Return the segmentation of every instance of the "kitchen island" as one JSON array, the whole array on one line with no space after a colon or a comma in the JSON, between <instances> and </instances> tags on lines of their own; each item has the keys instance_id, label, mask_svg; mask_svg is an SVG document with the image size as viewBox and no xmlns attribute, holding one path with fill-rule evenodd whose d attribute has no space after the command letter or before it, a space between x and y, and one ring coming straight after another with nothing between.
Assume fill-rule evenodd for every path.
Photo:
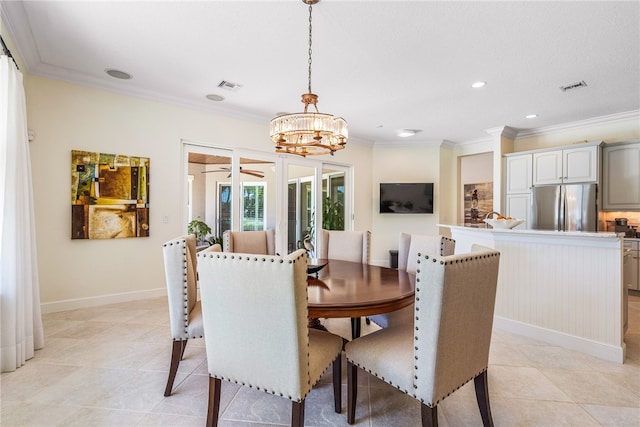
<instances>
[{"instance_id":1,"label":"kitchen island","mask_svg":"<svg viewBox=\"0 0 640 427\"><path fill-rule=\"evenodd\" d=\"M586 353L606 360L623 363L625 356L624 332L626 325L626 290L623 285L622 275L623 263L623 238L614 233L568 232L477 228L439 224L439 227L448 228L456 242L456 253L468 252L473 244L480 244L500 251L501 255L494 326L506 330L556 345Z\"/></svg>"}]
</instances>

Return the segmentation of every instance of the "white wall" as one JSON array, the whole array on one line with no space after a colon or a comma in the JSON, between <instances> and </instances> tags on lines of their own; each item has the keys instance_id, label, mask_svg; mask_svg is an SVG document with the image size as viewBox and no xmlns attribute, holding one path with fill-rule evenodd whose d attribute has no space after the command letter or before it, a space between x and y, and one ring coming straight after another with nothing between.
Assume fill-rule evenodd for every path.
<instances>
[{"instance_id":1,"label":"white wall","mask_svg":"<svg viewBox=\"0 0 640 427\"><path fill-rule=\"evenodd\" d=\"M182 157L182 140L203 141L211 145L243 147L272 153L273 145L268 137L268 122L262 123L236 119L44 78L27 75L25 80L28 114L28 127L37 135L30 145L32 162L41 298L44 312L145 296L164 292L165 287L161 243L186 232L186 224L183 215L186 186ZM102 240L70 240L70 152L74 149L150 157L150 238ZM355 196L356 229L371 229L370 201L371 187L371 146L355 141L330 160L354 164L356 189L363 191ZM167 217L169 222L163 223L162 218Z\"/></svg>"},{"instance_id":2,"label":"white wall","mask_svg":"<svg viewBox=\"0 0 640 427\"><path fill-rule=\"evenodd\" d=\"M374 152L371 178L373 185L370 195L370 210L373 214L373 221L371 251L371 263L379 265L389 265L389 250L394 250L398 248L398 236L400 232L409 232L423 234L437 234L438 230L436 226L439 222L439 213L444 200L452 195L442 194L440 190L440 144L416 144L412 145L399 143L397 144L384 144L376 145ZM379 214L379 184L384 182L434 182L434 214Z\"/></svg>"}]
</instances>

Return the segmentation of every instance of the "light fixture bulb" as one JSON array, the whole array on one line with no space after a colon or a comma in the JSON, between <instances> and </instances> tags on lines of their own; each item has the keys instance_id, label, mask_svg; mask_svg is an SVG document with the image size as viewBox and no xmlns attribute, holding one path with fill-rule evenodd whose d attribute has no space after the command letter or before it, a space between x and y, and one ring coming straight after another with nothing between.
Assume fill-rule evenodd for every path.
<instances>
[{"instance_id":1,"label":"light fixture bulb","mask_svg":"<svg viewBox=\"0 0 640 427\"><path fill-rule=\"evenodd\" d=\"M485 86L486 84L486 82L484 81L479 81L475 82L471 85L473 89L474 88L480 88Z\"/></svg>"},{"instance_id":2,"label":"light fixture bulb","mask_svg":"<svg viewBox=\"0 0 640 427\"><path fill-rule=\"evenodd\" d=\"M397 132L397 136L404 138L408 137L413 136L416 134L416 131L412 129L402 129Z\"/></svg>"}]
</instances>

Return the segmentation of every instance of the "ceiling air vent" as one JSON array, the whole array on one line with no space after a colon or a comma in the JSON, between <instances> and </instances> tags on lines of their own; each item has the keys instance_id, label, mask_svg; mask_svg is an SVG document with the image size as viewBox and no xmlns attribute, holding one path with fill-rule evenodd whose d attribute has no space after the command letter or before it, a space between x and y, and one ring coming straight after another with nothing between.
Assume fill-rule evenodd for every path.
<instances>
[{"instance_id":1,"label":"ceiling air vent","mask_svg":"<svg viewBox=\"0 0 640 427\"><path fill-rule=\"evenodd\" d=\"M586 87L587 85L585 81L582 81L578 82L559 87L564 92L565 92L569 90L577 89L581 87Z\"/></svg>"},{"instance_id":2,"label":"ceiling air vent","mask_svg":"<svg viewBox=\"0 0 640 427\"><path fill-rule=\"evenodd\" d=\"M236 83L224 80L222 80L218 85L218 87L229 91L236 91L242 86Z\"/></svg>"}]
</instances>

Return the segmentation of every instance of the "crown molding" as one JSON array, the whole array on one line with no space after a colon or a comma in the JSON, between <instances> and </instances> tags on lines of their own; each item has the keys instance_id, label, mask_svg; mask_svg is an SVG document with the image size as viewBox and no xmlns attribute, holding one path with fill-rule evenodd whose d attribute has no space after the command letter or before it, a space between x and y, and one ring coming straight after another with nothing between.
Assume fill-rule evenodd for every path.
<instances>
[{"instance_id":1,"label":"crown molding","mask_svg":"<svg viewBox=\"0 0 640 427\"><path fill-rule=\"evenodd\" d=\"M553 135L553 134L586 128L605 124L609 124L636 119L636 120L640 120L640 110L633 110L627 112L612 114L574 122L534 129L524 129L517 132L516 140L539 136Z\"/></svg>"},{"instance_id":2,"label":"crown molding","mask_svg":"<svg viewBox=\"0 0 640 427\"><path fill-rule=\"evenodd\" d=\"M493 136L504 136L510 139L515 139L518 134L518 129L513 128L508 126L502 126L493 128L487 129L485 129L485 133L486 132Z\"/></svg>"}]
</instances>

